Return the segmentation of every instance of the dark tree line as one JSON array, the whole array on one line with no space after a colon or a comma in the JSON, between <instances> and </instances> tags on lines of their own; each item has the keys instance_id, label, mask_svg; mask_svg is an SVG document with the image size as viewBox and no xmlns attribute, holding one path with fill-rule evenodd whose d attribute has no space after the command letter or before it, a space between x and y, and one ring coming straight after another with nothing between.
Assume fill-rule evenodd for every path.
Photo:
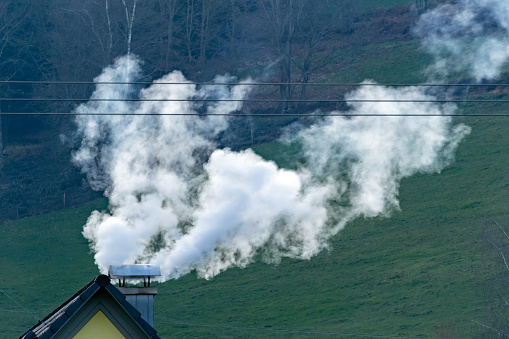
<instances>
[{"instance_id":1,"label":"dark tree line","mask_svg":"<svg viewBox=\"0 0 509 339\"><path fill-rule=\"evenodd\" d=\"M310 0L136 0L50 0L46 1L30 0L6 0L0 6L0 78L65 81L89 81L117 57L131 51L143 58L149 79L177 68L182 70L194 80L209 80L215 74L243 69L248 71L258 65L275 65L274 80L282 82L308 82L314 72L327 62L328 56L336 47L326 41L331 34L345 29L349 26L350 0L324 0L319 2ZM87 94L87 88L68 86L60 88L40 87L32 90L41 95L82 96ZM280 93L282 100L293 97L293 89L288 86L281 86ZM302 86L300 97L306 96L306 87Z\"/></svg>"},{"instance_id":2,"label":"dark tree line","mask_svg":"<svg viewBox=\"0 0 509 339\"><path fill-rule=\"evenodd\" d=\"M419 9L427 9L428 5L428 0L415 0L416 6Z\"/></svg>"},{"instance_id":3,"label":"dark tree line","mask_svg":"<svg viewBox=\"0 0 509 339\"><path fill-rule=\"evenodd\" d=\"M0 4L0 80L67 81L90 81L117 58L130 52L139 56L143 63L145 78L141 81L149 81L175 69L181 69L189 79L196 81L209 81L217 74L228 73L241 76L253 75L261 81L300 82L307 83L317 69L326 64L335 47L330 34L339 34L347 26L350 0L205 0L2 0ZM71 137L75 128L72 116L16 115L0 115L0 220L28 215L62 205L62 192L68 203L73 199L79 201L95 195L90 192L77 170L69 161L73 142L62 144L60 134ZM87 98L93 90L93 86L74 85L24 84L0 84L0 98ZM0 100L0 111L12 113L35 112L71 112L77 103L69 102L29 102ZM252 123L244 119L233 122L229 136L249 133L253 144ZM258 94L288 100L294 96L295 87L281 86L280 90ZM265 139L278 132L274 125L266 134ZM307 91L303 85L300 95L304 97ZM241 148L242 142L228 146Z\"/></svg>"},{"instance_id":4,"label":"dark tree line","mask_svg":"<svg viewBox=\"0 0 509 339\"><path fill-rule=\"evenodd\" d=\"M216 61L214 65L229 62L221 68L229 69L260 61L278 61L286 74L292 58L297 57L292 46L297 43L314 53L318 45L331 31L343 29L350 1L330 0L319 1L301 0L160 0L145 1L125 0L95 0L91 1L67 0L36 1L28 0L22 5L11 0L11 9L7 11L14 21L24 21L25 26L19 33L20 41L12 45L13 48L30 48L33 55L31 67L37 67L38 77L63 80L89 78L119 55L127 54L129 48L149 63L149 68L155 72L165 72L174 68L181 68L192 73L199 72L209 62ZM312 67L301 65L309 71ZM12 37L0 37L7 40Z\"/></svg>"},{"instance_id":5,"label":"dark tree line","mask_svg":"<svg viewBox=\"0 0 509 339\"><path fill-rule=\"evenodd\" d=\"M325 99L346 89L311 87L308 83L325 80L340 62L338 49L350 44L359 45L405 37L406 28L413 19L407 7L358 13L353 12L353 0L56 0L2 0L0 4L0 80L90 81L117 58L130 52L139 56L143 62L144 78L140 81L150 81L178 68L192 81L210 81L215 75L228 73L243 78L250 76L261 82L296 83L300 85L273 87L260 87L251 95L256 98L283 99L280 108L273 104L249 103L244 106L245 111L272 113L290 110L295 113L319 109L339 109L336 105L291 103L291 99L310 98ZM77 168L70 163L70 154L79 141L71 139L75 128L72 116L0 115L0 221L39 213L85 201L101 194L90 190ZM219 143L237 149L272 140L280 135L281 129L295 120L287 117L273 120L249 119L232 119L228 132L220 137ZM0 98L88 98L94 86L35 84L0 84ZM67 102L17 102L0 100L0 112L71 112L77 103Z\"/></svg>"}]
</instances>

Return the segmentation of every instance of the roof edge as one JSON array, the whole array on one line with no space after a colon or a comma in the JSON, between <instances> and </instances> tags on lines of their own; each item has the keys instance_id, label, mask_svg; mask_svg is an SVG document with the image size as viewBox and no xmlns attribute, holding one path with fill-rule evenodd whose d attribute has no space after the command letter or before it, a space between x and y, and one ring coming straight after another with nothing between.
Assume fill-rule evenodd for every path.
<instances>
[{"instance_id":1,"label":"roof edge","mask_svg":"<svg viewBox=\"0 0 509 339\"><path fill-rule=\"evenodd\" d=\"M100 290L104 289L117 301L124 310L143 330L151 339L161 339L157 335L157 331L138 315L132 310L133 306L126 301L125 295L121 292L111 283L111 279L105 275L99 275L43 319L18 338L23 339L33 339L45 337L51 332L50 337L57 333L59 329L63 327L67 322L88 300Z\"/></svg>"}]
</instances>

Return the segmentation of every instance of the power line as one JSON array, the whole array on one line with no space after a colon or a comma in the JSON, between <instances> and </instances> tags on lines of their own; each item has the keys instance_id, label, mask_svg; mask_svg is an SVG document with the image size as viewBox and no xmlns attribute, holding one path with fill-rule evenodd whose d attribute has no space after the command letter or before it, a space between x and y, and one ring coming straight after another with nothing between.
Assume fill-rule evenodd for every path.
<instances>
[{"instance_id":1,"label":"power line","mask_svg":"<svg viewBox=\"0 0 509 339\"><path fill-rule=\"evenodd\" d=\"M225 113L213 114L187 113L135 113L91 112L87 113L67 112L1 112L0 115L12 116L21 115L30 115L53 116L65 115L80 116L188 116L211 117L240 117L244 118L255 117L334 117L509 117L509 113L505 114L500 113L472 114L428 114L424 113L420 114L369 114L361 114L319 113L315 114L311 113L306 113L302 114L294 113L240 114L229 114Z\"/></svg>"},{"instance_id":2,"label":"power line","mask_svg":"<svg viewBox=\"0 0 509 339\"><path fill-rule=\"evenodd\" d=\"M382 103L509 103L509 99L148 99L124 98L120 99L114 98L0 98L0 101L15 102L246 102L269 103L286 103L290 102L295 103Z\"/></svg>"},{"instance_id":3,"label":"power line","mask_svg":"<svg viewBox=\"0 0 509 339\"><path fill-rule=\"evenodd\" d=\"M23 306L11 297L5 293L5 291L0 289L0 294L2 294L6 296L8 298L15 303L26 312L28 313L37 319L39 322L44 323L43 321L32 312Z\"/></svg>"},{"instance_id":4,"label":"power line","mask_svg":"<svg viewBox=\"0 0 509 339\"><path fill-rule=\"evenodd\" d=\"M16 84L39 85L186 85L209 86L304 86L319 86L342 87L376 86L384 87L480 87L503 86L509 86L509 83L481 84L475 83L461 84L439 83L422 83L418 84L406 83L300 83L278 82L261 83L247 82L240 82L236 83L230 82L151 82L147 81L131 82L117 82L113 81L109 82L79 81L42 81L20 80L2 80L0 84Z\"/></svg>"},{"instance_id":5,"label":"power line","mask_svg":"<svg viewBox=\"0 0 509 339\"><path fill-rule=\"evenodd\" d=\"M21 310L14 310L0 309L0 312L4 312L17 313L24 313L27 311Z\"/></svg>"}]
</instances>

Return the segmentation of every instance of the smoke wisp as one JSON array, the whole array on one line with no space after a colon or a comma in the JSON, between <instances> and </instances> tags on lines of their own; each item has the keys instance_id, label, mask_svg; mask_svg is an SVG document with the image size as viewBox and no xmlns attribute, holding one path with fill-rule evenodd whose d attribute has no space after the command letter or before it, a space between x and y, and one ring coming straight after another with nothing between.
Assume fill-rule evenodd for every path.
<instances>
[{"instance_id":1,"label":"smoke wisp","mask_svg":"<svg viewBox=\"0 0 509 339\"><path fill-rule=\"evenodd\" d=\"M429 75L438 80L443 79L450 75L465 72L477 81L488 80L498 77L502 68L509 59L509 4L507 0L465 0L442 5L422 15L415 29L415 33L422 38L423 47L432 55L434 62L428 69Z\"/></svg>"}]
</instances>

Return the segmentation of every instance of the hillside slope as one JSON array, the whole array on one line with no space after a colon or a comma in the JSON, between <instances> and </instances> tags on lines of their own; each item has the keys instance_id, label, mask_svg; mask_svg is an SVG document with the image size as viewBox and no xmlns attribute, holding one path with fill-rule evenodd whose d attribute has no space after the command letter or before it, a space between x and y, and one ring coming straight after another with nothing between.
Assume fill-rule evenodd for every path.
<instances>
[{"instance_id":1,"label":"hillside slope","mask_svg":"<svg viewBox=\"0 0 509 339\"><path fill-rule=\"evenodd\" d=\"M419 175L403 180L399 195L401 210L384 217L356 220L331 240L331 249L308 261L285 260L277 266L255 263L244 269L230 269L209 281L196 278L194 274L158 285L155 325L161 337L223 338L228 337L377 337L466 338L478 336L486 316L492 295L487 295L486 286L494 277L503 277L502 256L482 239L484 217L492 217L503 225L508 221L507 208L509 130L508 117L479 117L472 114L508 113L509 107L503 104L470 104L459 107L463 116L454 119L472 127L472 132L459 146L454 162L439 174ZM106 201L101 199L80 206L39 216L20 219L3 224L0 240L0 289L42 318L98 274L86 241L80 233L91 211L108 207ZM418 73L426 58L418 52L415 41L404 42L390 41L352 50L360 59L333 73L334 79L358 81L368 77L381 81L390 76L393 82L420 81ZM0 337L16 337L38 321L0 294ZM289 167L294 160L291 151L276 142L256 146L258 154ZM505 88L495 88L487 93L471 93L470 97L507 99ZM383 60L388 54L395 59Z\"/></svg>"},{"instance_id":2,"label":"hillside slope","mask_svg":"<svg viewBox=\"0 0 509 339\"><path fill-rule=\"evenodd\" d=\"M497 267L483 263L481 230L483 216L492 216L503 223L506 217L509 129L505 117L467 117L471 113L506 112L508 108L500 106L474 106L461 108L466 117L456 118L472 127L472 133L459 147L455 161L440 174L415 176L402 182L400 196L402 210L384 218L360 220L347 226L331 243L331 250L308 261L285 260L279 265L252 264L246 269L230 269L210 281L198 280L194 274L158 286L159 290L156 305L156 326L162 337L182 336L203 337L324 337L350 333L355 334L415 337L435 337L444 334L471 338L480 328L473 321L483 322L484 283L497 273ZM2 263L2 289L39 316L44 316L97 274L91 254L80 232L90 210L105 208L103 200L91 204L42 216L17 220L3 225L0 241L0 259ZM4 315L0 318L0 336L10 337L20 333L34 322L34 318L23 312L8 299L1 297L0 305ZM273 144L258 148L259 153L276 160L281 152Z\"/></svg>"},{"instance_id":3,"label":"hillside slope","mask_svg":"<svg viewBox=\"0 0 509 339\"><path fill-rule=\"evenodd\" d=\"M79 146L79 140L75 137L76 127L72 116L20 116L4 116L0 123L2 130L0 169L0 222L57 210L65 205L72 206L97 198L101 194L92 191L81 172L71 161L71 152ZM405 4L413 4L408 0L393 0L389 1L358 1L356 10L351 15L354 22L350 33L346 34L341 30L331 33L326 44L337 51L332 54L327 67L320 68L312 74L310 81L352 81L352 72L362 78L371 76L373 72L359 68L366 58L375 58L367 47L372 44L399 43L412 39L409 28L417 19L417 12ZM272 140L279 135L281 126L285 126L289 122L278 118L270 122L257 119L238 119L233 121L231 129L218 141L223 145L237 149ZM201 81L210 81L215 75L227 72L243 78L250 76L261 81L277 81L277 65L270 71L266 58L251 60L254 56L249 56L249 62L244 60L242 68L235 69L231 62L233 57L227 58L227 62L207 64L203 69ZM27 85L4 94L5 97L15 97L25 92L30 98L68 97L87 98L94 86L87 86L74 93L71 88L66 88L71 93L35 92L33 87ZM3 101L0 111L72 111L76 103L63 106L25 107L11 101ZM321 88L310 88L307 95L316 99L328 99L345 92L334 88L325 91ZM245 105L246 111L269 113L280 112L276 104L257 104ZM267 92L257 93L260 99L279 99L279 90L276 85ZM297 113L321 108L328 109L335 106L319 105L314 103L307 106L293 108ZM98 68L93 74L83 73L70 80L91 80L100 73ZM73 71L79 65L83 66L85 61L67 59L60 55L61 61L71 62ZM302 55L305 50L301 41L295 44L295 55ZM143 54L139 55L148 64L153 64L148 60L156 56ZM36 80L31 70L30 75L18 80ZM155 75L148 65L147 72L152 80ZM57 79L63 81L74 75L66 74ZM194 74L189 69L178 67L182 72ZM391 8L378 8L382 5L401 5ZM346 69L346 75L339 77L337 73ZM387 61L391 56L383 56L380 60ZM300 89L295 88L296 99ZM295 81L300 81L297 71ZM201 80L191 76L192 81ZM165 74L176 66L165 70Z\"/></svg>"},{"instance_id":4,"label":"hillside slope","mask_svg":"<svg viewBox=\"0 0 509 339\"><path fill-rule=\"evenodd\" d=\"M489 277L481 259L481 228L483 216L488 215L505 220L509 134L504 118L464 118L474 131L460 147L455 162L440 174L415 176L402 182L400 198L402 211L385 218L360 220L346 227L332 242L330 251L308 261L285 260L278 266L254 264L245 269L231 269L210 281L198 280L194 274L160 285L156 305L156 326L163 337L188 335L194 337L263 337L267 336L294 337L327 336L342 333L363 333L367 335L414 336L435 337L444 329L461 337L471 337L478 327L471 320L483 321L483 285ZM78 208L3 224L3 235L0 241L0 257L2 264L2 289L36 314L42 317L98 273L80 231L91 209L106 207L102 201ZM5 298L0 298L0 308L4 311L0 321L0 336L11 337L29 327L36 320Z\"/></svg>"}]
</instances>

